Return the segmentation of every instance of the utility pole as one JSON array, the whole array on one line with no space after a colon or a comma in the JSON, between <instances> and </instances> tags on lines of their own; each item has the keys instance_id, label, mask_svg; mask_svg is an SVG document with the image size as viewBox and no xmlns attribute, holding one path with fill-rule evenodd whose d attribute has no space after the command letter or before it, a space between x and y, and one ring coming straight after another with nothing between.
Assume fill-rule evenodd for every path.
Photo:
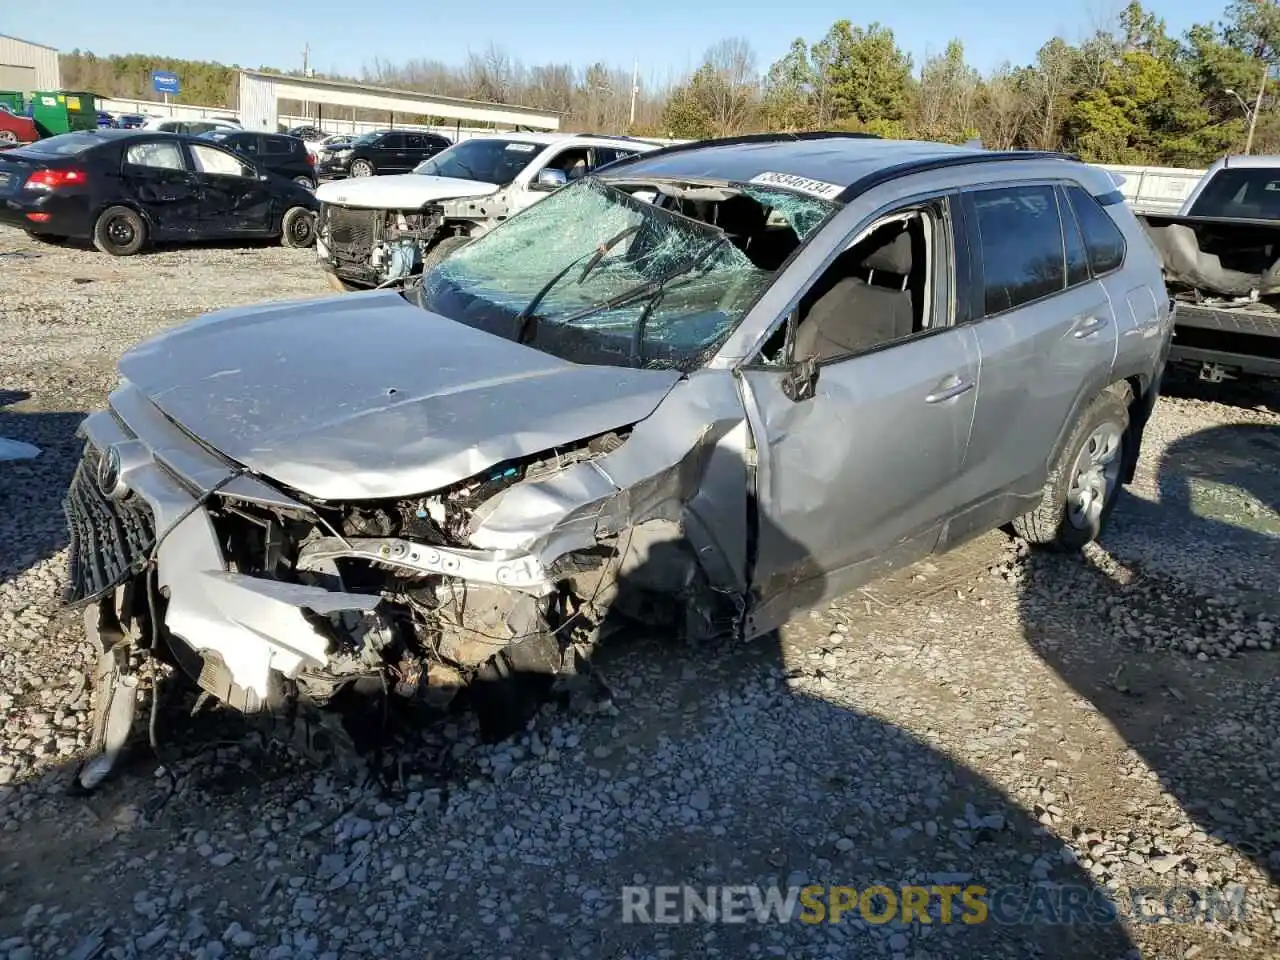
<instances>
[{"instance_id":1,"label":"utility pole","mask_svg":"<svg viewBox=\"0 0 1280 960\"><path fill-rule=\"evenodd\" d=\"M634 61L630 105L630 117L629 122L630 126L634 126L635 122L636 106L638 91L638 58Z\"/></svg>"},{"instance_id":2,"label":"utility pole","mask_svg":"<svg viewBox=\"0 0 1280 960\"><path fill-rule=\"evenodd\" d=\"M302 74L304 78L309 77L309 42L305 42L302 54ZM303 102L303 113L306 118L310 118L309 102Z\"/></svg>"},{"instance_id":3,"label":"utility pole","mask_svg":"<svg viewBox=\"0 0 1280 960\"><path fill-rule=\"evenodd\" d=\"M1249 119L1249 124L1245 150L1246 155L1250 154L1258 116L1270 71L1270 61L1264 61L1262 74L1253 109Z\"/></svg>"}]
</instances>

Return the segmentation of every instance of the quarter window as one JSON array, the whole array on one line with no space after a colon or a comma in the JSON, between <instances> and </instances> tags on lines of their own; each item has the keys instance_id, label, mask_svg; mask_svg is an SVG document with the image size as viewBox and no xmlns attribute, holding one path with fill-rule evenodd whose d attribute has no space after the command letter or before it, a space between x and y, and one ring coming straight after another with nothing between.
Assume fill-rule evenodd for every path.
<instances>
[{"instance_id":1,"label":"quarter window","mask_svg":"<svg viewBox=\"0 0 1280 960\"><path fill-rule=\"evenodd\" d=\"M993 315L1062 291L1066 286L1066 267L1062 225L1053 187L1048 185L1027 185L1016 187L977 191L972 194L978 229L983 268L985 314Z\"/></svg>"},{"instance_id":2,"label":"quarter window","mask_svg":"<svg viewBox=\"0 0 1280 960\"><path fill-rule=\"evenodd\" d=\"M1123 235L1110 216L1090 194L1078 186L1070 185L1065 188L1071 206L1080 225L1093 274L1097 276L1119 268L1123 262L1126 248Z\"/></svg>"}]
</instances>

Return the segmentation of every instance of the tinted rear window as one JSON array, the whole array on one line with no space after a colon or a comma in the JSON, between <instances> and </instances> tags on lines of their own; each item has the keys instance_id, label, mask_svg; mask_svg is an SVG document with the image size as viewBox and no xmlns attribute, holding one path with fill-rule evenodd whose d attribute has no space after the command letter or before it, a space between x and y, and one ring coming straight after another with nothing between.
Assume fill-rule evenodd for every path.
<instances>
[{"instance_id":1,"label":"tinted rear window","mask_svg":"<svg viewBox=\"0 0 1280 960\"><path fill-rule=\"evenodd\" d=\"M29 155L52 156L65 156L74 155L108 142L112 138L89 132L76 132L47 138L25 147L10 152L12 156Z\"/></svg>"},{"instance_id":2,"label":"tinted rear window","mask_svg":"<svg viewBox=\"0 0 1280 960\"><path fill-rule=\"evenodd\" d=\"M1273 168L1224 168L1211 178L1190 210L1190 216L1215 217L1237 219L1280 219L1280 172Z\"/></svg>"}]
</instances>

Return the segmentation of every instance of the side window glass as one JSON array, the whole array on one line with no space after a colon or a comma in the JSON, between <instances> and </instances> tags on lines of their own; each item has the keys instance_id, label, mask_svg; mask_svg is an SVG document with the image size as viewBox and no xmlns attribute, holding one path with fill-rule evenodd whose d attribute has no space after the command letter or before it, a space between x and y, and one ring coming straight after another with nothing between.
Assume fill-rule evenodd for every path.
<instances>
[{"instance_id":1,"label":"side window glass","mask_svg":"<svg viewBox=\"0 0 1280 960\"><path fill-rule=\"evenodd\" d=\"M127 149L125 156L125 163L132 166L168 170L185 170L185 165L179 144L175 142L153 142L132 143Z\"/></svg>"},{"instance_id":2,"label":"side window glass","mask_svg":"<svg viewBox=\"0 0 1280 960\"><path fill-rule=\"evenodd\" d=\"M598 147L594 149L594 168L603 166L614 161L618 158L618 153L615 149Z\"/></svg>"},{"instance_id":3,"label":"side window glass","mask_svg":"<svg viewBox=\"0 0 1280 960\"><path fill-rule=\"evenodd\" d=\"M1088 255L1075 217L1059 190L1058 201L1064 235L1067 271L1067 286L1073 286L1086 282L1090 279Z\"/></svg>"},{"instance_id":4,"label":"side window glass","mask_svg":"<svg viewBox=\"0 0 1280 960\"><path fill-rule=\"evenodd\" d=\"M939 218L935 209L923 209L887 218L864 238L840 253L805 293L797 306L793 353L796 359L816 358L820 363L836 361L877 349L929 329L932 318L932 262Z\"/></svg>"},{"instance_id":5,"label":"side window glass","mask_svg":"<svg viewBox=\"0 0 1280 960\"><path fill-rule=\"evenodd\" d=\"M1110 216L1088 192L1072 184L1065 189L1073 210L1082 230L1091 268L1095 276L1115 270L1123 263L1126 247L1123 235Z\"/></svg>"},{"instance_id":6,"label":"side window glass","mask_svg":"<svg viewBox=\"0 0 1280 960\"><path fill-rule=\"evenodd\" d=\"M971 195L976 214L984 278L984 308L988 317L1064 290L1066 285L1065 256L1062 227L1052 186L1028 185L1015 187L976 191Z\"/></svg>"},{"instance_id":7,"label":"side window glass","mask_svg":"<svg viewBox=\"0 0 1280 960\"><path fill-rule=\"evenodd\" d=\"M424 137L420 134L405 134L406 148L414 150L422 150L426 148L426 143Z\"/></svg>"},{"instance_id":8,"label":"side window glass","mask_svg":"<svg viewBox=\"0 0 1280 960\"><path fill-rule=\"evenodd\" d=\"M570 181L580 178L588 172L588 148L571 148L558 153L546 163L546 167L563 170Z\"/></svg>"},{"instance_id":9,"label":"side window glass","mask_svg":"<svg viewBox=\"0 0 1280 960\"><path fill-rule=\"evenodd\" d=\"M212 147L193 143L190 147L197 171L205 174L248 178L254 175L254 170L234 155Z\"/></svg>"},{"instance_id":10,"label":"side window glass","mask_svg":"<svg viewBox=\"0 0 1280 960\"><path fill-rule=\"evenodd\" d=\"M273 156L288 156L291 152L291 141L285 138L269 136L263 138L263 154Z\"/></svg>"},{"instance_id":11,"label":"side window glass","mask_svg":"<svg viewBox=\"0 0 1280 960\"><path fill-rule=\"evenodd\" d=\"M375 144L378 148L385 149L402 149L404 142L404 137L400 134L386 134L379 142Z\"/></svg>"}]
</instances>

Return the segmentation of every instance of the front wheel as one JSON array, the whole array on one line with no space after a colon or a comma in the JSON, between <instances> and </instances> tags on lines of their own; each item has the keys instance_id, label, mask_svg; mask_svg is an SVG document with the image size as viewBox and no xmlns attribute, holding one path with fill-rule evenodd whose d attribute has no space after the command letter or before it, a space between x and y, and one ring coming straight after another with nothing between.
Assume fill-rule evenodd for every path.
<instances>
[{"instance_id":1,"label":"front wheel","mask_svg":"<svg viewBox=\"0 0 1280 960\"><path fill-rule=\"evenodd\" d=\"M282 245L293 248L306 248L312 246L316 240L315 216L311 211L303 207L293 207L286 211L282 220Z\"/></svg>"},{"instance_id":2,"label":"front wheel","mask_svg":"<svg viewBox=\"0 0 1280 960\"><path fill-rule=\"evenodd\" d=\"M456 235L443 238L427 251L422 260L422 273L426 272L460 248L470 242L470 237Z\"/></svg>"},{"instance_id":3,"label":"front wheel","mask_svg":"<svg viewBox=\"0 0 1280 960\"><path fill-rule=\"evenodd\" d=\"M107 209L100 214L94 226L93 241L98 250L114 256L131 256L137 254L146 245L148 234L146 223L136 211L122 206L114 206Z\"/></svg>"},{"instance_id":4,"label":"front wheel","mask_svg":"<svg viewBox=\"0 0 1280 960\"><path fill-rule=\"evenodd\" d=\"M1132 396L1126 384L1103 391L1087 407L1072 431L1050 473L1040 506L1012 522L1014 531L1030 543L1064 551L1078 550L1099 537L1118 499L1124 465L1128 460L1130 439L1128 403Z\"/></svg>"},{"instance_id":5,"label":"front wheel","mask_svg":"<svg viewBox=\"0 0 1280 960\"><path fill-rule=\"evenodd\" d=\"M369 177L375 175L374 167L370 161L362 159L357 159L351 163L349 174L352 177Z\"/></svg>"}]
</instances>

